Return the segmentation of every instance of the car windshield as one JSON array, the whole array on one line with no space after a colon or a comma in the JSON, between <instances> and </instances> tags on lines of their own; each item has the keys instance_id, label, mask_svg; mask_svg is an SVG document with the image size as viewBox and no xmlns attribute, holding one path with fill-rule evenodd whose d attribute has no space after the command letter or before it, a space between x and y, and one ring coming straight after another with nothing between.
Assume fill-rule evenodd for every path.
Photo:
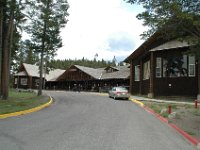
<instances>
[{"instance_id":1,"label":"car windshield","mask_svg":"<svg viewBox=\"0 0 200 150\"><path fill-rule=\"evenodd\" d=\"M127 89L123 87L117 87L116 90L119 91L127 91Z\"/></svg>"}]
</instances>

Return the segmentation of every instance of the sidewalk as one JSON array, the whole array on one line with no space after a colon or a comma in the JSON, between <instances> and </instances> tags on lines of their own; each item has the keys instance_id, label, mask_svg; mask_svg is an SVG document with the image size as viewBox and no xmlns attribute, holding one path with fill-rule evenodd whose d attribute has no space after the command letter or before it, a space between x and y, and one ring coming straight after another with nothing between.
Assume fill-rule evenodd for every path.
<instances>
[{"instance_id":1,"label":"sidewalk","mask_svg":"<svg viewBox=\"0 0 200 150\"><path fill-rule=\"evenodd\" d=\"M156 99L148 98L137 96L131 95L130 98L140 101L149 101L161 103L170 103L179 104L183 104L194 105L194 102L186 102L182 101L184 102L180 101L178 101L172 100L174 101L168 100Z\"/></svg>"}]
</instances>

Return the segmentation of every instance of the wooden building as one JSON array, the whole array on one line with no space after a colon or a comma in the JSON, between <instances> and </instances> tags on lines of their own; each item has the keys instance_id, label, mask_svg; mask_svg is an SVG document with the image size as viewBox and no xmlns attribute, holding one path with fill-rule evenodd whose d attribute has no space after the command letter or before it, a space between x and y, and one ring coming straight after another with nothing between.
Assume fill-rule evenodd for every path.
<instances>
[{"instance_id":1,"label":"wooden building","mask_svg":"<svg viewBox=\"0 0 200 150\"><path fill-rule=\"evenodd\" d=\"M100 76L98 70L96 70L92 68L75 65L73 65L67 69L64 73L59 76L57 80L51 83L51 85L48 83L47 83L50 89L55 89L72 90L78 90L78 89L82 90L86 90L91 89L91 87L96 80L98 80L99 76Z\"/></svg>"},{"instance_id":2,"label":"wooden building","mask_svg":"<svg viewBox=\"0 0 200 150\"><path fill-rule=\"evenodd\" d=\"M124 86L128 87L129 85L130 70L129 66L120 66L114 67L110 66L105 68L96 68L98 69L93 68L76 65L73 65L66 70L64 70L56 69L49 72L49 74L44 74L44 82L43 82L45 89L49 89L72 90L96 91L105 91L109 90L112 86ZM39 84L39 70L38 66L23 63L19 68L19 73L15 74L14 77L14 88L33 89L37 89Z\"/></svg>"},{"instance_id":3,"label":"wooden building","mask_svg":"<svg viewBox=\"0 0 200 150\"><path fill-rule=\"evenodd\" d=\"M15 88L24 89L37 89L39 85L39 68L38 66L24 63L19 67L19 71L18 73L14 75L14 83L13 87ZM52 82L56 80L58 76L60 76L65 70L56 69L51 71L47 74L44 74L43 81L43 88L45 85L45 83L50 82Z\"/></svg>"},{"instance_id":4,"label":"wooden building","mask_svg":"<svg viewBox=\"0 0 200 150\"><path fill-rule=\"evenodd\" d=\"M185 52L189 51L189 46L187 42L181 42L176 39L167 41L160 37L158 33L156 33L148 39L140 46L129 56L127 57L125 61L130 63L130 92L133 94L148 95L148 97L163 96L189 96L196 97L198 94L199 85L198 84L198 65L197 61L194 56L188 55Z\"/></svg>"},{"instance_id":5,"label":"wooden building","mask_svg":"<svg viewBox=\"0 0 200 150\"><path fill-rule=\"evenodd\" d=\"M129 78L130 74L129 67L127 66L110 67L102 68L96 68L98 69L93 68L76 65L73 65L67 69L56 81L49 86L50 90L51 89L55 87L56 89L75 90L94 91L107 91L110 87L120 85L128 86L129 84ZM54 87L51 86L54 85Z\"/></svg>"},{"instance_id":6,"label":"wooden building","mask_svg":"<svg viewBox=\"0 0 200 150\"><path fill-rule=\"evenodd\" d=\"M29 89L34 89L38 88L39 82L39 71L38 66L28 64L24 63L19 67L19 73L15 74L14 77L14 88Z\"/></svg>"}]
</instances>

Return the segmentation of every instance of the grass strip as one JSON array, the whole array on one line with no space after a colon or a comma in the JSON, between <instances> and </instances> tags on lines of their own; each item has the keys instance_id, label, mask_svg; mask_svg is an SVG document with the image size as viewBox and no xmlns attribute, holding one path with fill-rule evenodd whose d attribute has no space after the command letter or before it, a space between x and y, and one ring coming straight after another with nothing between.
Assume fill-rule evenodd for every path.
<instances>
[{"instance_id":1,"label":"grass strip","mask_svg":"<svg viewBox=\"0 0 200 150\"><path fill-rule=\"evenodd\" d=\"M33 108L39 106L48 102L49 101L49 97L47 96L37 96L37 94L33 92L18 92L14 90L10 90L9 95L9 96L8 100L1 100L0 103L0 114L4 114L16 112L25 110Z\"/></svg>"}]
</instances>

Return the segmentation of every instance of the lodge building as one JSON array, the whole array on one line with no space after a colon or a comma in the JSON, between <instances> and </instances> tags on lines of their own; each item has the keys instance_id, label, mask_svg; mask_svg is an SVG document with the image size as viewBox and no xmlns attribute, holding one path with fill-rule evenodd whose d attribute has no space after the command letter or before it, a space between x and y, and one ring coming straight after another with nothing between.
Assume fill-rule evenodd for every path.
<instances>
[{"instance_id":1,"label":"lodge building","mask_svg":"<svg viewBox=\"0 0 200 150\"><path fill-rule=\"evenodd\" d=\"M200 84L198 84L198 80L200 76L198 72L199 71L198 66L199 68L198 62L195 57L186 53L189 50L190 46L187 42L183 41L182 42L176 39L170 40L166 40L160 37L158 33L155 33L140 46L129 56L124 61L130 63L130 93L132 94L147 95L152 98L156 96L189 96L196 97L200 93L199 88Z\"/></svg>"},{"instance_id":2,"label":"lodge building","mask_svg":"<svg viewBox=\"0 0 200 150\"><path fill-rule=\"evenodd\" d=\"M184 41L180 41L176 39L168 40L163 38L156 32L140 46L129 56L125 60L125 62L131 64L124 66L110 66L103 68L93 68L76 65L71 66L65 70L55 69L44 75L44 88L49 89L72 90L97 91L106 91L113 86L124 86L128 87L131 94L136 95L146 95L152 98L158 96L185 96L194 97L198 96L200 100L200 66L196 57L187 53L186 52L190 49L191 45ZM19 73L14 75L14 88L38 89L39 80L39 71L38 66L23 63L19 68Z\"/></svg>"},{"instance_id":3,"label":"lodge building","mask_svg":"<svg viewBox=\"0 0 200 150\"><path fill-rule=\"evenodd\" d=\"M40 77L39 72L39 68L38 66L24 63L19 67L19 71L18 73L14 75L14 82L13 86L14 88L25 89L37 89L39 85L39 79ZM50 70L49 74L44 74L43 77L43 87L44 87L46 82L49 82L56 81L56 79L65 71L60 69L56 69L51 71Z\"/></svg>"},{"instance_id":4,"label":"lodge building","mask_svg":"<svg viewBox=\"0 0 200 150\"><path fill-rule=\"evenodd\" d=\"M105 92L109 90L112 86L124 86L129 87L130 70L129 65L123 66L115 66L117 67L110 66L103 68L96 68L98 69L93 68L76 65L71 65L68 69L64 70L56 69L51 71L47 74L44 74L44 86L42 86L46 89L50 89L57 90L55 89L64 90L75 90L94 91ZM39 67L37 66L23 63L19 68L19 73L15 74L14 77L14 88L35 89L37 89L39 84Z\"/></svg>"}]
</instances>

